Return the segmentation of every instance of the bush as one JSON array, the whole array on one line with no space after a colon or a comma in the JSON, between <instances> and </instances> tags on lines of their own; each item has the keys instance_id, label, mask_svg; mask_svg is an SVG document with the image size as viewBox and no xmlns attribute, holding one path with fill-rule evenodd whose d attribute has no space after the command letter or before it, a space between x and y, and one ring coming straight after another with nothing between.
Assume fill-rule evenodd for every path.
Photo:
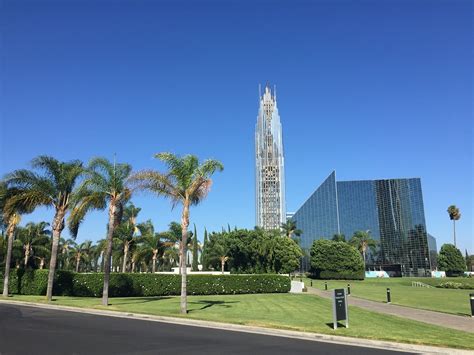
<instances>
[{"instance_id":1,"label":"bush","mask_svg":"<svg viewBox=\"0 0 474 355\"><path fill-rule=\"evenodd\" d=\"M457 289L474 289L474 286L467 283L455 282L447 281L449 282L443 282L436 286L438 288Z\"/></svg>"},{"instance_id":2,"label":"bush","mask_svg":"<svg viewBox=\"0 0 474 355\"><path fill-rule=\"evenodd\" d=\"M340 242L329 240L317 240L314 241L310 251L311 261L311 270L312 276L321 279L350 279L363 280L365 276L364 265L361 255L354 247L344 242Z\"/></svg>"},{"instance_id":3,"label":"bush","mask_svg":"<svg viewBox=\"0 0 474 355\"><path fill-rule=\"evenodd\" d=\"M269 274L260 275L188 275L188 295L234 294L263 293L279 293L290 292L290 280L288 276ZM179 295L181 291L181 275L145 274L111 273L109 287L109 296L114 297L143 296L160 296ZM56 271L55 280L53 295L61 295L91 297L101 297L103 289L103 273L77 273L66 271ZM45 295L47 286L48 270L13 270L10 277L10 293L33 295Z\"/></svg>"},{"instance_id":4,"label":"bush","mask_svg":"<svg viewBox=\"0 0 474 355\"><path fill-rule=\"evenodd\" d=\"M445 271L447 276L462 276L466 268L465 260L460 251L454 245L450 244L444 244L441 248L438 257L438 269Z\"/></svg>"}]
</instances>

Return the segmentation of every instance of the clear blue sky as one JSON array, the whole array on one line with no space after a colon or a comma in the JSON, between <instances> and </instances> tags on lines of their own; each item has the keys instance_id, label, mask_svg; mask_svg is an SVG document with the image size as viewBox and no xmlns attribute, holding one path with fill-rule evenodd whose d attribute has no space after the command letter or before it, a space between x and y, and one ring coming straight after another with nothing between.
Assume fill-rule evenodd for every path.
<instances>
[{"instance_id":1,"label":"clear blue sky","mask_svg":"<svg viewBox=\"0 0 474 355\"><path fill-rule=\"evenodd\" d=\"M202 158L217 158L225 164L225 172L216 175L213 188L207 200L190 214L200 231L206 226L210 231L227 225L252 228L254 224L254 133L258 104L258 83L276 83L283 129L286 159L287 210L295 211L332 170L336 169L340 180L410 177L421 177L428 231L437 237L438 245L452 241L452 226L446 211L449 204L457 204L463 214L457 229L460 249L473 251L473 88L472 1L250 1L39 1L3 0L1 7L1 174L26 166L35 155L46 154L65 160L78 158L84 160L98 155L131 163L137 169L162 167L151 157L157 152L193 153ZM142 194L133 200L142 209L140 220L151 218L159 230L178 218L179 210L171 211L167 201ZM90 215L80 231L78 240L103 238L107 215L98 212ZM52 210L38 210L23 220L52 219Z\"/></svg>"}]
</instances>

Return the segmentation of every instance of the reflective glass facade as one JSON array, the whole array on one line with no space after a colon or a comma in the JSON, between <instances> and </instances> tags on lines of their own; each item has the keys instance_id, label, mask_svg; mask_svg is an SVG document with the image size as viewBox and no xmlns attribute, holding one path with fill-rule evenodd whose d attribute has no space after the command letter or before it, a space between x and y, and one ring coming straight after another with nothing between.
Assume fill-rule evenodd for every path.
<instances>
[{"instance_id":1,"label":"reflective glass facade","mask_svg":"<svg viewBox=\"0 0 474 355\"><path fill-rule=\"evenodd\" d=\"M334 171L293 216L298 228L302 230L301 243L302 248L308 250L314 240L323 238L330 239L336 233L344 234L347 240L351 238L355 231L370 230L372 238L378 241L378 246L375 253L369 253L367 260L367 268L383 268L395 275L414 276L425 276L429 274L431 267L420 178L336 182L336 175Z\"/></svg>"}]
</instances>

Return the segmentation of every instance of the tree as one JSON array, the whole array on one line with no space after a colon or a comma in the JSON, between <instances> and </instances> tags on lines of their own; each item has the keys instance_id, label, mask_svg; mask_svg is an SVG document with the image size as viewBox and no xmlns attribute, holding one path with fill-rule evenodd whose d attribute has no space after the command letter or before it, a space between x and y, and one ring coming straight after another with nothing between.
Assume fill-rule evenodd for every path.
<instances>
[{"instance_id":1,"label":"tree","mask_svg":"<svg viewBox=\"0 0 474 355\"><path fill-rule=\"evenodd\" d=\"M344 234L334 234L332 238L332 241L342 242L346 242L346 239Z\"/></svg>"},{"instance_id":2,"label":"tree","mask_svg":"<svg viewBox=\"0 0 474 355\"><path fill-rule=\"evenodd\" d=\"M193 244L192 249L192 271L199 271L198 266L198 246L197 233L195 223L194 226Z\"/></svg>"},{"instance_id":3,"label":"tree","mask_svg":"<svg viewBox=\"0 0 474 355\"><path fill-rule=\"evenodd\" d=\"M201 258L202 269L203 271L207 271L208 269L208 263L206 255L207 254L206 251L208 240L208 233L206 228L205 227L204 234L204 239L202 247Z\"/></svg>"},{"instance_id":4,"label":"tree","mask_svg":"<svg viewBox=\"0 0 474 355\"><path fill-rule=\"evenodd\" d=\"M40 156L32 160L32 167L42 172L42 174L24 169L14 171L6 176L5 181L9 187L19 190L6 205L10 205L20 204L29 209L33 209L39 206L53 207L55 212L53 220L51 224L53 237L46 295L48 302L52 300L53 283L57 260L57 252L61 233L64 228L64 223L65 217L69 210L76 194L75 189L76 183L79 178L85 172L81 162L77 160L69 162L61 162L49 156Z\"/></svg>"},{"instance_id":5,"label":"tree","mask_svg":"<svg viewBox=\"0 0 474 355\"><path fill-rule=\"evenodd\" d=\"M216 160L207 160L200 164L198 158L192 155L187 155L182 157L169 153L159 153L154 156L160 160L167 166L168 171L164 173L150 170L137 173L132 179L140 189L147 190L170 199L173 207L178 204L182 204L181 225L180 262L181 272L181 304L180 302L181 313L187 313L187 292L186 263L185 263L189 221L190 213L190 206L199 204L205 198L209 191L212 181L210 177L217 171L223 171L223 164Z\"/></svg>"},{"instance_id":6,"label":"tree","mask_svg":"<svg viewBox=\"0 0 474 355\"><path fill-rule=\"evenodd\" d=\"M458 208L454 205L452 205L448 207L447 211L451 220L453 221L453 233L454 245L456 248L456 233L455 222L461 218L461 214L459 208Z\"/></svg>"},{"instance_id":7,"label":"tree","mask_svg":"<svg viewBox=\"0 0 474 355\"><path fill-rule=\"evenodd\" d=\"M297 230L297 225L296 221L289 218L288 218L286 222L281 224L281 227L283 231L288 238L291 238L294 234L295 236L299 236L302 234L302 230L298 229Z\"/></svg>"},{"instance_id":8,"label":"tree","mask_svg":"<svg viewBox=\"0 0 474 355\"><path fill-rule=\"evenodd\" d=\"M103 289L102 304L108 306L109 281L110 277L112 250L114 233L121 220L124 206L131 196L132 192L126 185L126 181L130 174L132 169L129 164L111 162L104 158L95 158L90 161L87 168L85 179L81 185L79 191L70 220L70 224L73 230L77 231L77 227L88 211L95 209L104 209L108 206L107 242L103 258L104 260L104 284Z\"/></svg>"},{"instance_id":9,"label":"tree","mask_svg":"<svg viewBox=\"0 0 474 355\"><path fill-rule=\"evenodd\" d=\"M460 250L456 248L453 244L444 244L441 248L438 257L438 265L439 269L445 271L448 276L459 276L465 271L466 267L465 261Z\"/></svg>"},{"instance_id":10,"label":"tree","mask_svg":"<svg viewBox=\"0 0 474 355\"><path fill-rule=\"evenodd\" d=\"M2 220L2 230L5 223L6 225L6 235L7 237L6 248L5 267L4 276L3 297L8 297L9 285L9 277L15 230L21 220L21 213L31 212L26 206L14 201L15 195L20 192L14 188L9 188L5 182L0 183L0 213Z\"/></svg>"},{"instance_id":11,"label":"tree","mask_svg":"<svg viewBox=\"0 0 474 355\"><path fill-rule=\"evenodd\" d=\"M126 272L127 263L129 254L133 245L136 241L136 235L139 231L136 220L137 216L141 209L136 207L131 203L124 208L122 221L117 227L114 234L114 238L118 245L122 245L121 246L123 253L122 268L122 272Z\"/></svg>"},{"instance_id":12,"label":"tree","mask_svg":"<svg viewBox=\"0 0 474 355\"><path fill-rule=\"evenodd\" d=\"M226 242L225 235L228 233L223 233L214 235L212 248L209 257L210 262L218 261L220 265L221 271L223 275L225 268L225 264L229 259L229 248Z\"/></svg>"},{"instance_id":13,"label":"tree","mask_svg":"<svg viewBox=\"0 0 474 355\"><path fill-rule=\"evenodd\" d=\"M274 257L273 262L273 268L276 273L281 273L288 274L298 269L300 265L300 261L303 254L301 249L295 241L290 238L281 238L275 239L274 248L275 249L273 253Z\"/></svg>"},{"instance_id":14,"label":"tree","mask_svg":"<svg viewBox=\"0 0 474 355\"><path fill-rule=\"evenodd\" d=\"M49 227L49 223L45 222L36 223L30 222L23 228L19 227L18 230L18 236L15 242L23 249L24 255L23 263L25 268L26 268L31 257L37 254L46 254L49 247L50 238L51 232L47 228Z\"/></svg>"},{"instance_id":15,"label":"tree","mask_svg":"<svg viewBox=\"0 0 474 355\"><path fill-rule=\"evenodd\" d=\"M92 255L94 251L94 246L93 246L91 241L90 240L86 240L86 241L80 244L75 244L72 248L72 259L74 260L75 264L75 272L79 272L80 270L80 264L81 262L85 262L85 263L89 262Z\"/></svg>"},{"instance_id":16,"label":"tree","mask_svg":"<svg viewBox=\"0 0 474 355\"><path fill-rule=\"evenodd\" d=\"M356 248L361 252L363 256L364 266L365 268L366 260L366 253L369 248L374 252L376 247L377 243L374 239L372 239L370 235L370 231L359 231L355 232L349 243Z\"/></svg>"},{"instance_id":17,"label":"tree","mask_svg":"<svg viewBox=\"0 0 474 355\"><path fill-rule=\"evenodd\" d=\"M321 239L313 242L310 252L311 271L316 278L331 279L364 279L364 263L360 254L354 247L347 243Z\"/></svg>"}]
</instances>

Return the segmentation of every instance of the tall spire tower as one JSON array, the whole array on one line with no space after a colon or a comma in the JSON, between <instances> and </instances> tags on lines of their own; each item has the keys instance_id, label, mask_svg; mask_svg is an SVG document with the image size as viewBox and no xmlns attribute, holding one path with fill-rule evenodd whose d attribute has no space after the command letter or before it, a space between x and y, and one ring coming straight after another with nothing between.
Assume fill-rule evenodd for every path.
<instances>
[{"instance_id":1,"label":"tall spire tower","mask_svg":"<svg viewBox=\"0 0 474 355\"><path fill-rule=\"evenodd\" d=\"M265 229L276 229L280 228L281 223L284 223L286 218L285 199L284 166L284 161L282 135L282 129L277 106L275 90L272 94L271 87L267 83L262 96L260 92L260 100L255 135L256 182L256 225Z\"/></svg>"}]
</instances>

